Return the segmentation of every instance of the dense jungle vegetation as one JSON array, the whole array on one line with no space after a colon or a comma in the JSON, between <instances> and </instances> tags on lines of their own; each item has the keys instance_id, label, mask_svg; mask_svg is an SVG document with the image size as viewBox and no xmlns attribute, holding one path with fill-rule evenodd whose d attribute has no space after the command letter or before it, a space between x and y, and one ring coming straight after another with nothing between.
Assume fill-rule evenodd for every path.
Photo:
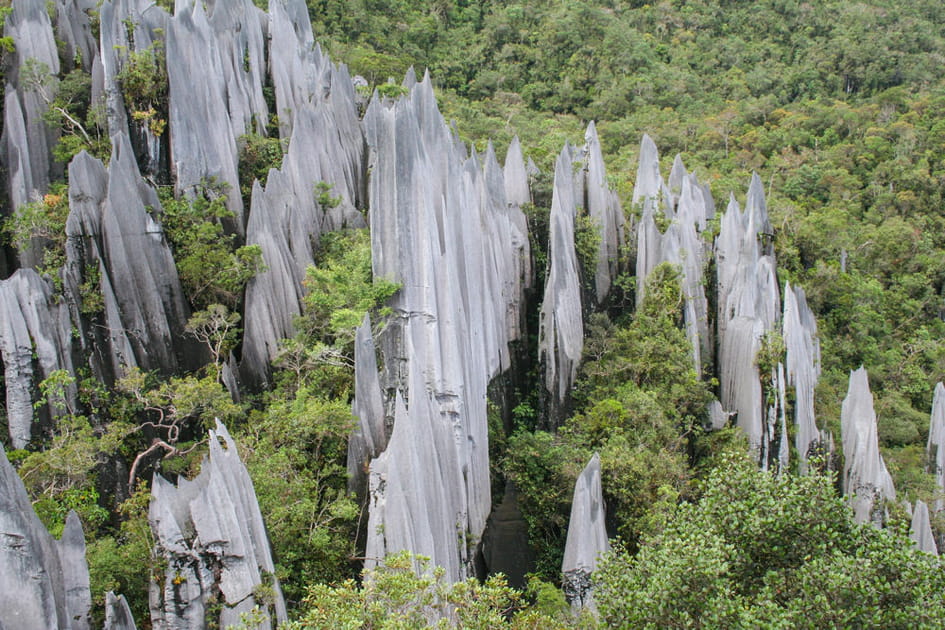
<instances>
[{"instance_id":1,"label":"dense jungle vegetation","mask_svg":"<svg viewBox=\"0 0 945 630\"><path fill-rule=\"evenodd\" d=\"M211 359L201 371L167 377L131 371L111 391L89 378L59 375L44 382L43 394L55 402L74 381L81 399L45 438L9 455L27 485L42 520L57 534L69 509L78 510L86 530L94 598L111 589L129 596L140 628L146 628L151 537L147 522L147 479L154 468L169 476L194 474L206 449L201 441L215 416L227 423L244 452L276 556L280 579L299 628L416 627L444 600L453 603L450 620L465 627L593 627L593 618L574 619L556 590L574 480L592 452L600 451L611 528L621 541L600 569L600 621L618 627L940 627L945 624L942 566L903 543L904 515L896 505L887 530L853 524L830 472L779 477L755 471L735 430L705 431L705 409L717 384L696 378L680 324L678 271L661 266L640 309L632 310L632 264L605 312L587 314L585 357L570 417L554 432L544 419L534 338L520 348L526 370L509 418L490 418L495 488L514 480L536 560L533 577L521 592L498 578L452 586L412 575L407 558L394 557L360 583L357 536L361 507L346 489L345 446L351 426L353 331L368 310L382 323L385 301L398 287L371 279L369 237L362 231L327 234L305 282L309 291L296 338L284 341L270 389L232 400L222 386L222 365L240 342L240 310L245 283L266 264L255 250L224 234L220 191L209 181L203 196L187 202L164 194L165 226L194 315L188 329ZM596 120L609 170L628 217L640 136L648 132L660 148L666 174L676 152L709 184L720 206L731 192L742 200L752 170L765 182L781 282L803 285L819 325L824 369L816 399L818 423L840 436L839 419L849 371L865 365L876 402L881 446L901 498L931 502L942 495L928 471L925 451L933 386L945 377L945 8L940 0L846 2L785 0L603 1L309 0L310 17L321 47L377 88L398 80L410 66L430 69L444 116L453 119L462 138L482 149L491 138L500 154L515 134L541 170L529 215L539 280L530 309L538 309L553 159L565 141L580 144L586 122ZM65 162L82 148L103 157L108 151L86 73L80 68L62 74L53 123L64 130L57 156ZM42 235L49 242L41 270L55 283L69 198L59 186L3 226L10 247ZM160 136L168 93L160 49L138 59L125 78L130 104ZM249 134L242 139L241 189L279 164L285 147L278 140ZM147 423L158 425L163 446L156 449ZM318 202L331 205L331 189L323 189Z\"/></svg>"}]
</instances>

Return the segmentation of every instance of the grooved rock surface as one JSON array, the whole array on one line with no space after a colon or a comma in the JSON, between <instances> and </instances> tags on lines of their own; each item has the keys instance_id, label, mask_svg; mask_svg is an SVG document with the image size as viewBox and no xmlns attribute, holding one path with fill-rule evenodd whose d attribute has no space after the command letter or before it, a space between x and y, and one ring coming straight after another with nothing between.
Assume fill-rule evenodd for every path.
<instances>
[{"instance_id":1,"label":"grooved rock surface","mask_svg":"<svg viewBox=\"0 0 945 630\"><path fill-rule=\"evenodd\" d=\"M71 324L66 307L54 301L51 286L32 269L25 268L19 270L6 280L0 280L0 354L4 368L6 416L10 438L14 448L25 448L33 434L34 396L40 382L57 370L73 371L71 351ZM74 384L66 388L66 399L61 406L42 407L45 415L63 413L68 405L73 404L76 391Z\"/></svg>"},{"instance_id":2,"label":"grooved rock surface","mask_svg":"<svg viewBox=\"0 0 945 630\"><path fill-rule=\"evenodd\" d=\"M141 177L127 136L119 134L114 137L111 161L107 169L97 160L82 151L70 165L70 213L67 223L67 256L66 291L71 303L78 304L82 299L80 286L88 267L99 268L103 309L86 337L99 339L99 355L93 359L93 366L107 382L119 374L121 366L138 366L145 370L158 370L166 374L182 368L196 369L205 355L195 341L184 336L183 332L190 313L181 288L172 254L156 216L160 215L160 204L156 192Z\"/></svg>"},{"instance_id":3,"label":"grooved rock surface","mask_svg":"<svg viewBox=\"0 0 945 630\"><path fill-rule=\"evenodd\" d=\"M85 542L80 521L74 512L69 512L61 541L53 539L34 512L25 487L0 446L0 628L57 628L61 630L87 630L90 626L89 612L91 605L88 569L85 557Z\"/></svg>"},{"instance_id":4,"label":"grooved rock surface","mask_svg":"<svg viewBox=\"0 0 945 630\"><path fill-rule=\"evenodd\" d=\"M203 627L209 598L219 596L221 604L220 628L239 623L240 613L250 610L255 603L253 591L258 584L269 583L274 591L274 614L279 623L286 620L286 611L271 555L268 540L249 474L239 457L237 446L221 423L217 422L216 429L209 432L210 454L201 467L201 473L193 480L181 479L176 488L159 475L154 476L149 517L157 548L157 553L166 563L163 585L151 582L151 620L156 630ZM268 619L262 627L271 627Z\"/></svg>"},{"instance_id":5,"label":"grooved rock surface","mask_svg":"<svg viewBox=\"0 0 945 630\"><path fill-rule=\"evenodd\" d=\"M917 500L913 512L910 530L910 537L914 542L917 549L938 556L938 552L931 526L928 506L921 500Z\"/></svg>"},{"instance_id":6,"label":"grooved rock surface","mask_svg":"<svg viewBox=\"0 0 945 630\"><path fill-rule=\"evenodd\" d=\"M370 153L371 175L369 184L373 274L403 285L391 302L394 314L379 342L384 366L381 381L390 417L393 402L393 429L386 450L370 464L370 514L367 546L368 566L390 553L404 549L430 556L432 564L444 566L451 581L470 575L471 545L481 537L491 505L489 477L486 391L489 380L509 365L509 313L519 309L523 244L516 235L503 175L490 149L483 158L468 154L446 126L438 110L429 76L418 83L410 72L404 83L409 93L395 102L375 95L363 120Z\"/></svg>"},{"instance_id":7,"label":"grooved rock surface","mask_svg":"<svg viewBox=\"0 0 945 630\"><path fill-rule=\"evenodd\" d=\"M786 349L786 365L788 384L795 388L795 444L800 460L800 471L805 472L812 445L819 439L814 412L814 394L820 374L820 349L815 318L807 304L805 293L801 287L793 287L787 282L784 297L783 338Z\"/></svg>"},{"instance_id":8,"label":"grooved rock surface","mask_svg":"<svg viewBox=\"0 0 945 630\"><path fill-rule=\"evenodd\" d=\"M841 413L842 442L844 458L843 487L853 509L857 523L872 521L877 524L884 523L884 510L880 501L895 499L896 495L893 483L879 450L876 418L866 370L862 367L850 374L848 393L842 404Z\"/></svg>"},{"instance_id":9,"label":"grooved rock surface","mask_svg":"<svg viewBox=\"0 0 945 630\"><path fill-rule=\"evenodd\" d=\"M104 630L137 630L130 608L124 596L120 595L116 596L112 591L106 592L106 615L105 619Z\"/></svg>"},{"instance_id":10,"label":"grooved rock surface","mask_svg":"<svg viewBox=\"0 0 945 630\"><path fill-rule=\"evenodd\" d=\"M594 608L591 584L591 575L595 571L598 557L610 549L605 524L605 513L601 485L601 467L599 455L595 453L576 481L573 498L562 565L563 587L566 596L573 606Z\"/></svg>"},{"instance_id":11,"label":"grooved rock surface","mask_svg":"<svg viewBox=\"0 0 945 630\"><path fill-rule=\"evenodd\" d=\"M539 343L539 359L544 365L545 388L552 396L552 404L562 404L576 379L583 348L583 323L580 280L574 242L574 226L578 191L575 186L573 167L572 148L566 145L556 160L553 197L549 220L550 228L548 251L549 264L540 316Z\"/></svg>"},{"instance_id":12,"label":"grooved rock surface","mask_svg":"<svg viewBox=\"0 0 945 630\"><path fill-rule=\"evenodd\" d=\"M597 303L602 303L609 293L611 285L619 270L617 266L620 248L624 245L624 219L618 196L615 191L610 189L607 182L607 175L595 123L593 121L588 125L585 135L585 161L584 196L587 205L586 210L594 226L599 232L596 272L594 278Z\"/></svg>"},{"instance_id":13,"label":"grooved rock surface","mask_svg":"<svg viewBox=\"0 0 945 630\"><path fill-rule=\"evenodd\" d=\"M366 314L356 333L354 349L355 373L355 392L352 404L352 414L359 419L357 424L354 428L348 442L347 464L349 476L349 489L363 492L366 482L366 468L370 461L386 449L388 436L385 424L385 416L370 317Z\"/></svg>"}]
</instances>

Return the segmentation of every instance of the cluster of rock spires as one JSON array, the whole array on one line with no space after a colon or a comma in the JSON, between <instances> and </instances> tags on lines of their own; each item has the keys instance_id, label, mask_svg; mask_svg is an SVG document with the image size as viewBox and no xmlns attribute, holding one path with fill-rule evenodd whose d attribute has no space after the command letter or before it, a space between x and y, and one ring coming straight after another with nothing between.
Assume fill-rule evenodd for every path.
<instances>
[{"instance_id":1,"label":"cluster of rock spires","mask_svg":"<svg viewBox=\"0 0 945 630\"><path fill-rule=\"evenodd\" d=\"M152 580L150 602L152 627L162 629L205 627L209 622L223 628L241 624L241 615L258 608L262 617L260 628L270 628L273 621L286 621L286 611L251 479L226 428L218 422L215 430L209 432L210 452L195 480L182 479L175 487L156 474L148 516L155 536L156 552L164 567L163 585ZM24 485L0 447L0 628L57 628L67 630L90 629L91 595L83 529L76 512L69 512L60 541L54 540L35 514ZM105 630L132 630L136 627L125 597L107 593Z\"/></svg>"},{"instance_id":2,"label":"cluster of rock spires","mask_svg":"<svg viewBox=\"0 0 945 630\"><path fill-rule=\"evenodd\" d=\"M178 0L173 17L149 0L107 0L100 6L101 40L93 39L87 12L94 0L56 0L55 26L41 0L21 0L5 24L18 50L5 90L4 135L0 144L13 209L40 197L62 170L50 156L55 136L42 119L48 104L29 72L60 72L56 38L92 73L94 101L104 103L113 149L108 166L82 152L68 165L70 207L62 302L35 270L38 247L20 252L22 268L0 283L0 341L11 442L22 449L39 433L33 410L37 384L58 369L74 374L84 362L98 379L110 384L129 366L170 374L202 364L202 352L181 334L190 314L160 222L161 207L152 181L169 172L179 195L197 195L209 179L224 183L230 231L261 248L267 268L246 287L241 363L227 381L263 386L281 340L291 336L303 297L302 281L321 233L370 224L374 274L402 285L390 304L394 314L377 340L367 317L356 334L354 413L359 421L348 447L351 486L368 500L367 564L403 549L428 556L454 581L473 574L474 555L491 508L486 413L488 384L511 365L510 344L524 334L524 299L533 277L526 216L531 171L515 139L501 167L491 146L481 155L464 147L439 114L430 78L406 77L404 97L393 100L376 95L359 121L359 97L345 67L332 64L315 43L302 0L272 0L266 13L247 0ZM707 236L717 210L709 189L676 157L667 183L661 176L656 144L644 136L634 192L637 301L644 299L647 276L663 261L680 268L684 322L697 375L718 375L721 395L710 414L717 429L735 415L763 467L788 468L787 393L792 386L796 445L802 471L818 446L832 450L832 438L816 427L813 399L821 360L816 323L801 288L779 285L762 183L753 175L743 211L732 196L714 242ZM150 516L166 566L163 585L154 584L151 613L156 628L194 625L217 601L223 627L257 604L253 591L274 569L252 485L226 429L217 426L201 476L176 486L156 477ZM555 164L546 283L540 314L539 349L552 426L561 419L583 355L584 315L605 302L618 272L619 249L633 239L616 195L608 186L595 124L589 124L582 150L565 145ZM4 527L30 544L39 565L24 564L20 543L0 548L11 560L0 567L12 611L50 626L87 628L88 582L74 515L61 542L54 543L33 513L21 483L4 457L0 465ZM853 373L843 409L844 485L859 521L876 517L876 499L896 497L879 451L871 396L863 369ZM590 606L589 577L599 554L608 548L598 459L595 455L576 483L563 570L570 599ZM166 49L169 91L167 135L162 137L129 110L118 78L134 57L157 47ZM264 132L273 112L288 150L281 166L252 188L248 209L241 197L237 169L240 135ZM945 389L938 385L928 446L940 485L945 489ZM576 218L586 215L598 235L597 259L587 274L575 250ZM103 309L91 320L80 306L91 269L98 275ZM125 600L109 595L107 628L134 627ZM916 544L930 550L929 509L919 501L913 511ZM780 335L786 358L759 371L759 355ZM42 410L41 421L70 406L76 391L67 388L65 402ZM277 582L273 582L272 619L286 618ZM270 112L262 88L272 84L276 111ZM43 576L23 586L22 575ZM315 191L330 191L330 204Z\"/></svg>"}]
</instances>

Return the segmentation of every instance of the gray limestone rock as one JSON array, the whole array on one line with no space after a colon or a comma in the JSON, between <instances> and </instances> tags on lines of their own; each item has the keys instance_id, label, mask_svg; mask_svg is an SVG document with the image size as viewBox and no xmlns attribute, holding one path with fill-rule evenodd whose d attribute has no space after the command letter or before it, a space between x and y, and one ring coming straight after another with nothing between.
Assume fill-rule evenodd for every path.
<instances>
[{"instance_id":1,"label":"gray limestone rock","mask_svg":"<svg viewBox=\"0 0 945 630\"><path fill-rule=\"evenodd\" d=\"M98 42L92 32L91 16L93 12L97 10L97 4L95 0L57 0L55 4L56 14L56 36L62 43L64 47L64 57L67 62L76 66L80 65L87 71L94 65L94 61L98 55Z\"/></svg>"},{"instance_id":2,"label":"gray limestone rock","mask_svg":"<svg viewBox=\"0 0 945 630\"><path fill-rule=\"evenodd\" d=\"M91 603L88 569L85 558L85 544L80 521L73 511L67 517L66 526L61 541L54 540L34 512L25 487L0 446L0 626L7 628L58 628L62 630L88 630L90 621L89 614Z\"/></svg>"},{"instance_id":3,"label":"gray limestone rock","mask_svg":"<svg viewBox=\"0 0 945 630\"><path fill-rule=\"evenodd\" d=\"M917 549L935 555L939 555L931 526L928 506L921 500L917 500L913 513L910 530L910 537L914 542Z\"/></svg>"},{"instance_id":4,"label":"gray limestone rock","mask_svg":"<svg viewBox=\"0 0 945 630\"><path fill-rule=\"evenodd\" d=\"M545 367L545 387L557 403L563 403L576 378L583 349L583 325L580 280L574 242L574 223L576 211L576 192L573 171L572 149L566 146L558 156L555 169L554 190L550 215L550 231L548 251L549 266L540 316L539 356Z\"/></svg>"},{"instance_id":5,"label":"gray limestone rock","mask_svg":"<svg viewBox=\"0 0 945 630\"><path fill-rule=\"evenodd\" d=\"M641 142L637 172L632 199L633 208L640 213L640 221L637 226L637 238L636 269L637 287L636 300L639 307L645 293L645 280L661 260L661 251L662 235L656 223L657 214L662 213L671 219L672 201L659 170L659 157L656 145L648 135L644 134Z\"/></svg>"},{"instance_id":6,"label":"gray limestone rock","mask_svg":"<svg viewBox=\"0 0 945 630\"><path fill-rule=\"evenodd\" d=\"M174 17L168 20L166 48L169 88L169 123L171 166L178 194L197 195L205 182L212 179L225 186L226 204L234 216L227 224L228 229L240 235L244 234L243 204L240 194L236 137L244 132L243 127L235 128L229 114L227 86L223 55L203 2L178 2Z\"/></svg>"},{"instance_id":7,"label":"gray limestone rock","mask_svg":"<svg viewBox=\"0 0 945 630\"><path fill-rule=\"evenodd\" d=\"M271 555L268 540L249 474L239 457L237 446L219 421L215 430L209 431L210 453L202 465L200 474L192 481L181 479L176 487L155 474L149 514L158 554L167 563L163 586L152 581L151 620L156 629L169 629L203 627L209 599L219 594L221 605L220 625L239 622L239 614L255 606L254 589L261 584L271 585L274 595L274 610L266 611L279 622L286 621L286 611Z\"/></svg>"},{"instance_id":8,"label":"gray limestone rock","mask_svg":"<svg viewBox=\"0 0 945 630\"><path fill-rule=\"evenodd\" d=\"M33 435L34 395L40 382L57 370L73 371L71 351L71 324L67 309L53 298L52 289L34 270L26 268L19 270L6 280L0 280L0 355L3 359L7 424L12 444L16 448L25 448ZM71 385L66 388L66 400L43 407L45 415L58 415L75 406L75 386Z\"/></svg>"},{"instance_id":9,"label":"gray limestone rock","mask_svg":"<svg viewBox=\"0 0 945 630\"><path fill-rule=\"evenodd\" d=\"M395 313L379 340L383 363L382 391L401 393L402 402L387 399L389 417L393 403L394 424L387 449L370 464L370 518L367 554L375 562L390 552L406 549L431 557L432 564L444 566L451 581L469 576L472 556L466 542L480 539L491 504L488 467L488 434L486 424L486 391L489 381L509 364L510 316L518 308L522 244L516 240L504 178L491 149L482 157L467 153L442 120L428 75L418 83L411 72L405 81L410 93L395 102L376 95L365 114L364 129L370 152L371 175L369 185L373 275L398 282L403 286L390 302Z\"/></svg>"},{"instance_id":10,"label":"gray limestone rock","mask_svg":"<svg viewBox=\"0 0 945 630\"><path fill-rule=\"evenodd\" d=\"M933 473L940 491L945 492L945 385L940 381L935 387L930 421L929 435L927 445L927 458L929 468L928 472ZM943 508L943 500L937 499L934 505L934 511L939 513Z\"/></svg>"},{"instance_id":11,"label":"gray limestone rock","mask_svg":"<svg viewBox=\"0 0 945 630\"><path fill-rule=\"evenodd\" d=\"M880 454L876 418L866 370L862 367L850 374L848 392L841 409L841 425L844 460L843 487L854 511L856 521L860 523L871 521L877 524L883 524L885 511L882 500L894 500L896 495L892 479Z\"/></svg>"},{"instance_id":12,"label":"gray limestone rock","mask_svg":"<svg viewBox=\"0 0 945 630\"><path fill-rule=\"evenodd\" d=\"M106 612L104 630L137 630L130 608L124 596L120 595L116 596L111 590L106 595Z\"/></svg>"},{"instance_id":13,"label":"gray limestone rock","mask_svg":"<svg viewBox=\"0 0 945 630\"><path fill-rule=\"evenodd\" d=\"M90 266L99 267L104 310L102 317L108 328L97 333L108 349L108 356L99 356L98 365L104 374L117 375L121 366L137 365L143 369L171 373L182 367L194 369L202 365L205 355L196 342L183 336L189 312L180 284L172 255L159 222L160 205L156 192L141 178L128 138L121 133L113 138L112 158L106 173L101 163L82 152L70 164L70 214L67 224L67 293L72 295L71 303L78 304L81 299L79 287L83 271Z\"/></svg>"},{"instance_id":14,"label":"gray limestone rock","mask_svg":"<svg viewBox=\"0 0 945 630\"><path fill-rule=\"evenodd\" d=\"M576 481L569 522L562 566L564 592L569 602L575 607L585 607L594 609L591 585L591 576L596 569L598 557L610 549L605 524L605 514L601 484L601 467L599 455L595 453Z\"/></svg>"},{"instance_id":15,"label":"gray limestone rock","mask_svg":"<svg viewBox=\"0 0 945 630\"><path fill-rule=\"evenodd\" d=\"M609 293L611 284L619 271L617 266L620 248L624 245L624 218L617 193L609 187L601 149L595 125L593 121L588 125L585 135L584 197L586 201L586 210L594 226L599 230L600 236L597 254L597 265L595 279L596 297L598 304L602 303Z\"/></svg>"},{"instance_id":16,"label":"gray limestone rock","mask_svg":"<svg viewBox=\"0 0 945 630\"><path fill-rule=\"evenodd\" d=\"M794 387L795 395L794 403L796 432L795 443L800 460L800 469L802 473L806 471L812 444L818 440L818 431L814 414L814 395L820 372L820 349L815 318L807 304L805 293L800 287L793 287L787 282L784 299L783 338L786 349L786 364L788 384Z\"/></svg>"},{"instance_id":17,"label":"gray limestone rock","mask_svg":"<svg viewBox=\"0 0 945 630\"><path fill-rule=\"evenodd\" d=\"M385 424L385 416L370 317L366 314L356 333L355 344L355 391L352 407L353 415L359 419L348 442L347 464L349 476L348 488L362 493L366 483L366 468L369 462L386 449L388 436Z\"/></svg>"}]
</instances>

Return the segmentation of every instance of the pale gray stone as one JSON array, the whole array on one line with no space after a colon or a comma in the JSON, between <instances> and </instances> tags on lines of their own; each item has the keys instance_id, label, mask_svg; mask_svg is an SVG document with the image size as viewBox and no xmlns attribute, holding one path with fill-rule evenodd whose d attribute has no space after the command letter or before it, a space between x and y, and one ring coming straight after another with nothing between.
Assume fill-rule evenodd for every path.
<instances>
[{"instance_id":1,"label":"pale gray stone","mask_svg":"<svg viewBox=\"0 0 945 630\"><path fill-rule=\"evenodd\" d=\"M106 592L106 612L104 630L137 630L130 608L124 596L120 595L116 596L112 591Z\"/></svg>"},{"instance_id":2,"label":"pale gray stone","mask_svg":"<svg viewBox=\"0 0 945 630\"><path fill-rule=\"evenodd\" d=\"M609 186L601 148L594 121L588 125L585 135L584 199L586 199L588 216L599 233L596 271L594 280L598 305L602 303L610 292L611 284L617 275L620 250L624 243L624 218L618 195Z\"/></svg>"},{"instance_id":3,"label":"pale gray stone","mask_svg":"<svg viewBox=\"0 0 945 630\"><path fill-rule=\"evenodd\" d=\"M859 524L872 521L880 526L885 520L882 500L895 500L896 494L892 479L880 453L876 418L866 370L862 367L850 374L848 392L841 409L841 424L844 460L843 487Z\"/></svg>"},{"instance_id":4,"label":"pale gray stone","mask_svg":"<svg viewBox=\"0 0 945 630\"><path fill-rule=\"evenodd\" d=\"M915 544L916 548L921 551L935 555L939 555L935 540L931 527L929 511L928 507L920 498L916 503L913 513L910 530L910 537Z\"/></svg>"},{"instance_id":5,"label":"pale gray stone","mask_svg":"<svg viewBox=\"0 0 945 630\"><path fill-rule=\"evenodd\" d=\"M945 386L942 382L938 382L935 387L932 406L928 441L927 446L927 456L929 464L929 470L934 476L940 492L945 492ZM934 504L934 511L938 512L943 509L945 502L941 499L937 499Z\"/></svg>"},{"instance_id":6,"label":"pale gray stone","mask_svg":"<svg viewBox=\"0 0 945 630\"><path fill-rule=\"evenodd\" d=\"M590 579L597 566L597 562L601 554L609 551L610 547L605 525L605 512L601 484L601 465L599 456L596 452L590 460L576 481L573 496L562 565L563 583L565 594L572 606L595 609Z\"/></svg>"},{"instance_id":7,"label":"pale gray stone","mask_svg":"<svg viewBox=\"0 0 945 630\"><path fill-rule=\"evenodd\" d=\"M795 443L800 462L800 471L805 473L812 444L818 440L818 429L815 421L814 406L814 395L820 372L820 349L815 318L807 304L805 293L800 287L792 287L788 282L785 288L783 330L783 337L786 349L786 364L788 384L795 388Z\"/></svg>"}]
</instances>

